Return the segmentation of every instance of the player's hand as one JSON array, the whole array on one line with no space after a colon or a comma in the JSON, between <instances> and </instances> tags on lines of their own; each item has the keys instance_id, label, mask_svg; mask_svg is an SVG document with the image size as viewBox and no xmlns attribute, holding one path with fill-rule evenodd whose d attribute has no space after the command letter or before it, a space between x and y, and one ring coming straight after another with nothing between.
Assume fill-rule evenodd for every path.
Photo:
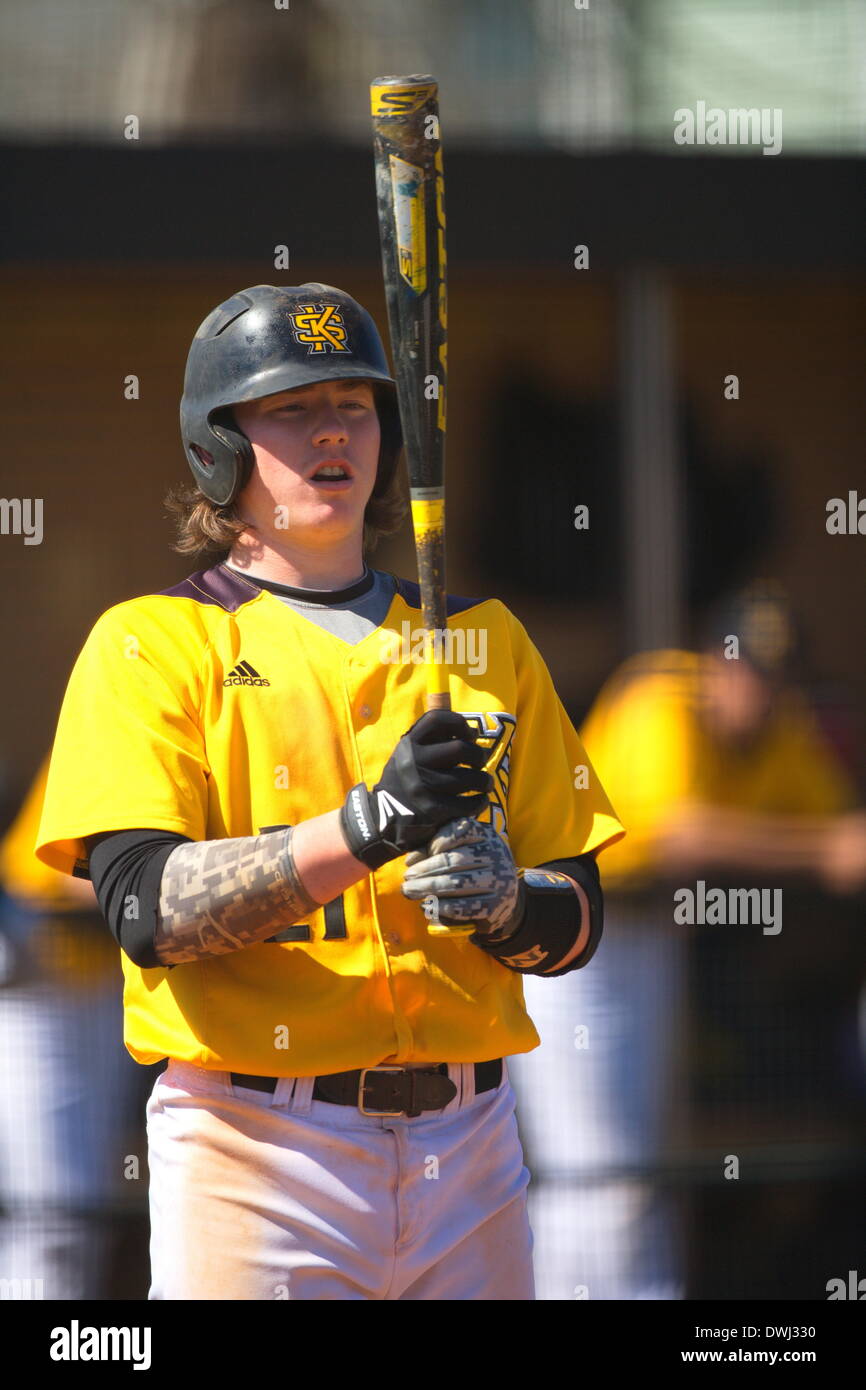
<instances>
[{"instance_id":1,"label":"player's hand","mask_svg":"<svg viewBox=\"0 0 866 1390\"><path fill-rule=\"evenodd\" d=\"M428 843L437 828L457 817L475 815L484 808L494 779L483 768L488 755L477 743L474 731L463 716L454 711L436 710L425 713L400 739L372 791L363 782L349 792L341 814L341 826L351 852L371 869Z\"/></svg>"},{"instance_id":2,"label":"player's hand","mask_svg":"<svg viewBox=\"0 0 866 1390\"><path fill-rule=\"evenodd\" d=\"M859 810L834 818L830 823L819 849L819 876L827 889L837 894L852 894L866 887L866 812Z\"/></svg>"},{"instance_id":3,"label":"player's hand","mask_svg":"<svg viewBox=\"0 0 866 1390\"><path fill-rule=\"evenodd\" d=\"M410 853L401 890L406 897L423 902L429 919L448 925L473 923L477 933L487 938L505 939L517 930L523 918L523 886L508 845L490 824L462 816L441 827L425 849ZM434 900L435 916L430 914L429 898Z\"/></svg>"}]
</instances>

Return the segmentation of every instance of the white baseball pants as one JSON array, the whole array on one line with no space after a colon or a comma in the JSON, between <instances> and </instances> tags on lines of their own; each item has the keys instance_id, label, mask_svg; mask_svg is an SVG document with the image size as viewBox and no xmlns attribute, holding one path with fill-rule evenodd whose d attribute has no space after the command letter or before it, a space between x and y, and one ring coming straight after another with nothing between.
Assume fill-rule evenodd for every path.
<instances>
[{"instance_id":1,"label":"white baseball pants","mask_svg":"<svg viewBox=\"0 0 866 1390\"><path fill-rule=\"evenodd\" d=\"M152 1300L533 1300L532 1239L526 1209L527 1172L517 1131L514 1098L505 1065L499 1088L474 1096L474 1067L455 1063L448 1068L459 1092L445 1109L412 1117L366 1117L356 1108L311 1099L313 1078L281 1079L274 1095L232 1085L229 1074L172 1060L157 1080L147 1107L150 1172Z\"/></svg>"}]
</instances>

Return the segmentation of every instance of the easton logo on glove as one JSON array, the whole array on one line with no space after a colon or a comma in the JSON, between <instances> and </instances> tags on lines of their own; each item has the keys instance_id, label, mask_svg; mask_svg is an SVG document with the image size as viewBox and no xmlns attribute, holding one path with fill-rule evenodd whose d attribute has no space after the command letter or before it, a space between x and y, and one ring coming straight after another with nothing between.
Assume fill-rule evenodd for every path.
<instances>
[{"instance_id":1,"label":"easton logo on glove","mask_svg":"<svg viewBox=\"0 0 866 1390\"><path fill-rule=\"evenodd\" d=\"M380 832L384 830L389 820L398 813L411 817L413 813L410 808L405 806L394 797L386 790L382 789L378 792L377 799L379 811L379 828Z\"/></svg>"}]
</instances>

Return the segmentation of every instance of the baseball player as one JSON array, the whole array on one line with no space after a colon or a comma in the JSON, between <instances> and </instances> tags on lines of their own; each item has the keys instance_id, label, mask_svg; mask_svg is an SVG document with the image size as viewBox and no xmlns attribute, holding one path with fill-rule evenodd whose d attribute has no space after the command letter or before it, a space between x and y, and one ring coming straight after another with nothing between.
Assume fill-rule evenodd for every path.
<instances>
[{"instance_id":1,"label":"baseball player","mask_svg":"<svg viewBox=\"0 0 866 1390\"><path fill-rule=\"evenodd\" d=\"M768 875L813 874L834 892L853 892L866 880L866 818L856 808L856 790L795 685L796 623L783 596L774 584L755 583L711 613L699 651L667 650L633 655L606 682L579 732L628 823L630 835L608 856L606 945L593 971L565 981L552 998L527 980L526 998L543 1041L536 1051L513 1058L511 1075L524 1137L535 1161L530 1203L538 1298L560 1300L582 1285L592 1300L676 1300L688 1297L685 1205L681 1189L659 1179L671 1123L683 1124L684 1049L689 993L687 929L673 916L673 887L720 874L747 885ZM579 1021L591 1041L584 1050L575 1047L575 1025ZM726 634L738 634L737 659L725 655ZM567 1089L574 1101L563 1116L557 1099Z\"/></svg>"},{"instance_id":2,"label":"baseball player","mask_svg":"<svg viewBox=\"0 0 866 1390\"><path fill-rule=\"evenodd\" d=\"M427 711L418 585L367 565L364 556L400 510L395 476L401 440L394 382L372 317L345 292L316 282L295 288L257 286L234 295L205 318L189 351L181 413L183 444L196 482L183 515L178 549L205 553L212 563L172 588L113 606L97 620L71 673L54 746L36 853L50 866L92 880L106 920L122 950L126 1048L144 1065L167 1059L148 1104L153 1299L531 1299L534 1295L524 1166L504 1057L537 1047L539 1037L523 1006L522 975L561 976L589 962L602 932L602 900L595 854L624 833L596 777L574 776L588 758L521 623L499 600L449 597L451 711ZM429 917L458 929L447 936L429 933Z\"/></svg>"}]
</instances>

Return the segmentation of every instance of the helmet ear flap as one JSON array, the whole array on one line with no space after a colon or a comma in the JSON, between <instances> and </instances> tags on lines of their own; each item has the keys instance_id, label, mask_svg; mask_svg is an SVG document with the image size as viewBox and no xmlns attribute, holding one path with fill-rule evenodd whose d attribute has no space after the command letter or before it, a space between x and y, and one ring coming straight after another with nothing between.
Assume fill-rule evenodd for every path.
<instances>
[{"instance_id":1,"label":"helmet ear flap","mask_svg":"<svg viewBox=\"0 0 866 1390\"><path fill-rule=\"evenodd\" d=\"M243 488L249 478L254 460L254 452L248 437L237 428L230 407L212 413L208 420L211 449L207 451L196 444L190 444L190 463L201 491L217 505L228 506Z\"/></svg>"},{"instance_id":2,"label":"helmet ear flap","mask_svg":"<svg viewBox=\"0 0 866 1390\"><path fill-rule=\"evenodd\" d=\"M238 427L231 407L213 413L211 420L211 432L226 443L226 447L231 448L234 454L235 472L234 483L229 501L233 500L246 485L250 477L255 459L253 447L248 437Z\"/></svg>"}]
</instances>

